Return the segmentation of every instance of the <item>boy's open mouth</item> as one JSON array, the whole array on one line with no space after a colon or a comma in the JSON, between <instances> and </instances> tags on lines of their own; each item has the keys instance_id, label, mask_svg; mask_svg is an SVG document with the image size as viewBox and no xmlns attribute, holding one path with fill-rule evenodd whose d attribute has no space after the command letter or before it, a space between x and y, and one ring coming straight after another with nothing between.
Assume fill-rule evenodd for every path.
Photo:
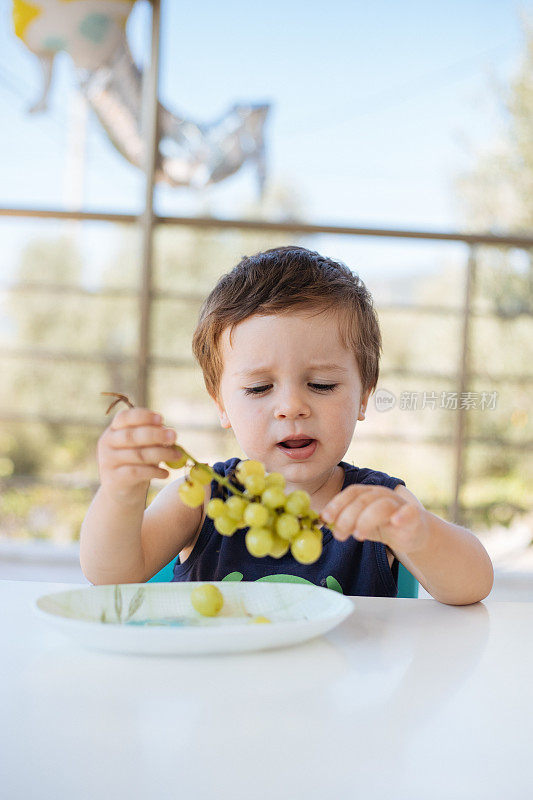
<instances>
[{"instance_id":1,"label":"boy's open mouth","mask_svg":"<svg viewBox=\"0 0 533 800\"><path fill-rule=\"evenodd\" d=\"M318 444L316 439L310 437L296 436L293 438L288 438L278 443L277 446L285 454L291 459L301 461L311 457L314 453Z\"/></svg>"},{"instance_id":2,"label":"boy's open mouth","mask_svg":"<svg viewBox=\"0 0 533 800\"><path fill-rule=\"evenodd\" d=\"M287 449L293 449L302 448L310 445L315 440L311 438L300 438L296 439L288 439L278 443L279 445Z\"/></svg>"}]
</instances>

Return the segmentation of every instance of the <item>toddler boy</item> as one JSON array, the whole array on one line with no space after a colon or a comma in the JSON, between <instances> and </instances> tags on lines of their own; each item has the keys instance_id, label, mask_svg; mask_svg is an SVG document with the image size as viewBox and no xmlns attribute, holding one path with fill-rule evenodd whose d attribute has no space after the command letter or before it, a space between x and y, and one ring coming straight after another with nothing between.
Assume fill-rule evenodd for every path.
<instances>
[{"instance_id":1,"label":"toddler boy","mask_svg":"<svg viewBox=\"0 0 533 800\"><path fill-rule=\"evenodd\" d=\"M342 460L352 440L356 423L363 420L370 394L377 386L381 345L379 325L370 294L360 279L341 263L296 246L278 248L245 258L219 281L203 305L193 340L193 352L203 371L206 387L217 408L222 427L231 428L246 458L263 462L267 472L280 472L286 480L285 493L301 488L310 495L312 508L332 527L323 529L323 553L315 564L301 565L291 556L255 558L248 553L241 532L227 538L218 533L206 512L207 504L219 487L215 481L207 487L201 508L186 507L178 496L179 480L169 483L145 509L150 479L169 477L160 464L181 455L174 430L165 427L160 415L143 408L121 410L99 440L98 453L101 484L82 525L80 554L83 571L92 583L144 582L179 554L173 580L265 580L308 581L353 595L396 596L398 561L405 565L431 595L445 604L470 604L485 598L492 588L493 572L490 558L477 538L468 530L445 521L427 511L401 480L371 469L354 467ZM213 465L220 475L232 475L239 458Z\"/></svg>"}]
</instances>

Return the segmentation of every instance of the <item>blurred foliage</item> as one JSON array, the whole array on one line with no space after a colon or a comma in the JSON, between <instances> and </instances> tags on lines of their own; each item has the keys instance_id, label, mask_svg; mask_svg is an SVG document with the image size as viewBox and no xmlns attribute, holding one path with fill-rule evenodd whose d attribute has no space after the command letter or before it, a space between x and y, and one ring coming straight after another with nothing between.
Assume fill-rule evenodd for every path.
<instances>
[{"instance_id":1,"label":"blurred foliage","mask_svg":"<svg viewBox=\"0 0 533 800\"><path fill-rule=\"evenodd\" d=\"M77 540L83 518L92 498L93 491L90 487L80 488L65 487L52 482L41 485L33 483L24 484L14 481L0 486L0 515L2 536L21 538L52 539L57 542L65 543Z\"/></svg>"}]
</instances>

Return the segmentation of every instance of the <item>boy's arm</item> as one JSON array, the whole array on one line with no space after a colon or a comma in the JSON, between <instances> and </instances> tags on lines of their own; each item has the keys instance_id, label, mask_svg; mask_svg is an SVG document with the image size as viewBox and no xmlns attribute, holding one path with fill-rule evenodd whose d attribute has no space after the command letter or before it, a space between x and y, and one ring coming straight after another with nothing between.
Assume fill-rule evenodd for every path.
<instances>
[{"instance_id":1,"label":"boy's arm","mask_svg":"<svg viewBox=\"0 0 533 800\"><path fill-rule=\"evenodd\" d=\"M436 599L444 603L463 605L477 602L488 596L493 586L494 575L492 563L487 552L477 537L470 531L460 526L446 521L426 510L417 498L405 487L399 484L394 492L407 502L405 511L401 511L404 525L409 525L409 520L415 521L420 513L427 529L425 543L410 552L402 552L396 548L391 548L397 558L417 579L426 590Z\"/></svg>"},{"instance_id":2,"label":"boy's arm","mask_svg":"<svg viewBox=\"0 0 533 800\"><path fill-rule=\"evenodd\" d=\"M145 580L148 580L180 553L185 548L194 543L205 519L205 511L211 496L211 484L205 486L204 503L198 507L192 508L184 504L178 494L179 486L184 482L185 478L174 481L163 488L145 511L141 532L141 543L144 556Z\"/></svg>"},{"instance_id":3,"label":"boy's arm","mask_svg":"<svg viewBox=\"0 0 533 800\"><path fill-rule=\"evenodd\" d=\"M203 519L203 508L191 508L184 505L178 494L178 488L184 479L180 479L164 487L149 506L145 508L146 494L130 502L118 501L106 495L101 486L97 492L82 524L80 540L80 564L85 575L92 584L135 583L147 581L194 540ZM210 486L207 486L204 507L209 500Z\"/></svg>"},{"instance_id":4,"label":"boy's arm","mask_svg":"<svg viewBox=\"0 0 533 800\"><path fill-rule=\"evenodd\" d=\"M361 541L368 539L385 543L399 560L434 598L444 603L459 605L474 603L484 599L491 591L494 577L491 560L481 542L468 530L443 520L426 510L414 495L401 485L394 490L378 486L352 485L340 492L321 512L322 519L334 526L333 535L342 541L352 536Z\"/></svg>"},{"instance_id":5,"label":"boy's arm","mask_svg":"<svg viewBox=\"0 0 533 800\"><path fill-rule=\"evenodd\" d=\"M198 528L202 517L202 509L185 507L177 493L179 480L166 487L145 512L146 496L151 479L168 477L169 472L158 465L162 462L179 456L181 452L174 444L176 434L163 426L161 417L146 409L134 408L120 411L98 441L98 459L101 484L82 524L80 542L80 561L84 574L93 583L144 582L170 561L173 556L190 543Z\"/></svg>"}]
</instances>

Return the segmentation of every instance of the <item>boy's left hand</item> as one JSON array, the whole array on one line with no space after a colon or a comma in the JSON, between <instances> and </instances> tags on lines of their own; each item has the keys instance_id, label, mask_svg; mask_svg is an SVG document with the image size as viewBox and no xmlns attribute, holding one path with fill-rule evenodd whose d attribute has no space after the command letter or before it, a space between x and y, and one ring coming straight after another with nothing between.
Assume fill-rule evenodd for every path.
<instances>
[{"instance_id":1,"label":"boy's left hand","mask_svg":"<svg viewBox=\"0 0 533 800\"><path fill-rule=\"evenodd\" d=\"M360 541L368 540L379 541L389 546L394 552L406 554L419 549L425 545L429 536L428 513L423 506L405 501L394 491L386 487L360 484L349 486L339 493L322 509L321 517L331 529L334 538L344 542L351 536Z\"/></svg>"}]
</instances>

